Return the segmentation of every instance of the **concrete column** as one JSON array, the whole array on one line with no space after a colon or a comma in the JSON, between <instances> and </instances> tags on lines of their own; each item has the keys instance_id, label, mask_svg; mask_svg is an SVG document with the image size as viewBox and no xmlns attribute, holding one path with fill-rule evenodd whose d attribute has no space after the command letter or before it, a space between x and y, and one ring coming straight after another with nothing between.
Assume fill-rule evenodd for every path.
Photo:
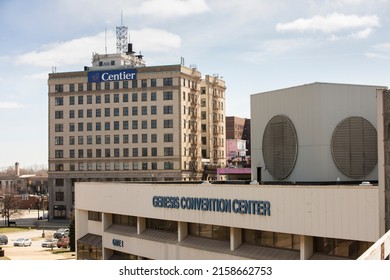
<instances>
[{"instance_id":1,"label":"concrete column","mask_svg":"<svg viewBox=\"0 0 390 280\"><path fill-rule=\"evenodd\" d=\"M300 235L300 259L303 260L307 260L313 255L314 249L313 237L311 236Z\"/></svg>"},{"instance_id":2,"label":"concrete column","mask_svg":"<svg viewBox=\"0 0 390 280\"><path fill-rule=\"evenodd\" d=\"M186 222L178 222L178 240L179 242L183 240L187 237L188 233L188 225L187 227L188 223Z\"/></svg>"},{"instance_id":3,"label":"concrete column","mask_svg":"<svg viewBox=\"0 0 390 280\"><path fill-rule=\"evenodd\" d=\"M146 227L146 219L141 217L137 217L137 233L138 235L145 231Z\"/></svg>"},{"instance_id":4,"label":"concrete column","mask_svg":"<svg viewBox=\"0 0 390 280\"><path fill-rule=\"evenodd\" d=\"M242 243L242 230L239 228L232 228L231 226L230 231L230 250L233 251L239 247Z\"/></svg>"}]
</instances>

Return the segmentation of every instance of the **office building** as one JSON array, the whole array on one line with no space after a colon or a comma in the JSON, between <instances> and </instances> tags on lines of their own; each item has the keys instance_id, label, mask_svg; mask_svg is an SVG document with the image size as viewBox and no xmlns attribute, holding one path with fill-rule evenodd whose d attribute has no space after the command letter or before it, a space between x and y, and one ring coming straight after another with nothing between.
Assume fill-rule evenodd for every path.
<instances>
[{"instance_id":1,"label":"office building","mask_svg":"<svg viewBox=\"0 0 390 280\"><path fill-rule=\"evenodd\" d=\"M202 175L202 155L214 163L224 161L224 143L221 139L225 131L224 115L225 83L217 77L202 76L195 66L189 67L181 65L146 66L142 55L136 55L132 49L132 44L128 44L127 53L105 54L93 54L92 65L80 71L49 74L48 85L49 107L49 166L50 216L54 219L69 219L74 206L74 190L75 182L86 181L177 181L200 180ZM205 137L205 145L200 145ZM203 146L206 152L202 152Z\"/></svg>"}]
</instances>

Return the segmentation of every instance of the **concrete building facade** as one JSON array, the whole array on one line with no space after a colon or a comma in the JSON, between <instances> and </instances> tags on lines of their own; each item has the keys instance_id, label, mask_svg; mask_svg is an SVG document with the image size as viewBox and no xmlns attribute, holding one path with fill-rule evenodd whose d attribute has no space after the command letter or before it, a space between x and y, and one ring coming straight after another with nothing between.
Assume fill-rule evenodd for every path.
<instances>
[{"instance_id":1,"label":"concrete building facade","mask_svg":"<svg viewBox=\"0 0 390 280\"><path fill-rule=\"evenodd\" d=\"M268 260L311 259L356 259L385 234L389 223L387 175L388 105L386 87L317 83L260 94L251 95L252 147L252 182L248 184L228 183L211 184L207 182L200 184L124 183L76 183L76 198L90 197L94 199L76 199L76 219L77 259L264 259Z\"/></svg>"}]
</instances>

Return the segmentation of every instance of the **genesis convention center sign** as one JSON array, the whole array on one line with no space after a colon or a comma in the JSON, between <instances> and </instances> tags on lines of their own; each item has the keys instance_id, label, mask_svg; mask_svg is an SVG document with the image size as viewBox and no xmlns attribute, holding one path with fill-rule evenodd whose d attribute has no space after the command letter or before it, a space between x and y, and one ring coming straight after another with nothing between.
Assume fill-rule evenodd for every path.
<instances>
[{"instance_id":1,"label":"genesis convention center sign","mask_svg":"<svg viewBox=\"0 0 390 280\"><path fill-rule=\"evenodd\" d=\"M116 81L131 80L135 80L136 78L136 69L123 69L119 70L112 70L96 71L92 71L88 72L88 81L89 83L96 82L107 82Z\"/></svg>"},{"instance_id":2,"label":"genesis convention center sign","mask_svg":"<svg viewBox=\"0 0 390 280\"><path fill-rule=\"evenodd\" d=\"M267 216L271 216L271 204L269 201L257 200L234 199L212 198L186 197L162 196L153 196L152 201L153 207L160 208L183 209L189 210L206 211L219 212L254 215Z\"/></svg>"}]
</instances>

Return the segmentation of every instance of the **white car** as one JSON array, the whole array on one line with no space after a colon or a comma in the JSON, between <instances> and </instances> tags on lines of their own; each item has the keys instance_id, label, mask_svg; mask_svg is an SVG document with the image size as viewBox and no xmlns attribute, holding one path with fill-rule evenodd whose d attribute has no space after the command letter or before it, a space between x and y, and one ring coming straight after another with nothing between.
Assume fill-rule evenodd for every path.
<instances>
[{"instance_id":1,"label":"white car","mask_svg":"<svg viewBox=\"0 0 390 280\"><path fill-rule=\"evenodd\" d=\"M46 248L50 248L57 247L57 245L58 239L47 239L41 243L41 247Z\"/></svg>"},{"instance_id":2,"label":"white car","mask_svg":"<svg viewBox=\"0 0 390 280\"><path fill-rule=\"evenodd\" d=\"M32 240L29 238L18 238L18 239L14 241L13 245L16 246L31 246L32 244Z\"/></svg>"}]
</instances>

